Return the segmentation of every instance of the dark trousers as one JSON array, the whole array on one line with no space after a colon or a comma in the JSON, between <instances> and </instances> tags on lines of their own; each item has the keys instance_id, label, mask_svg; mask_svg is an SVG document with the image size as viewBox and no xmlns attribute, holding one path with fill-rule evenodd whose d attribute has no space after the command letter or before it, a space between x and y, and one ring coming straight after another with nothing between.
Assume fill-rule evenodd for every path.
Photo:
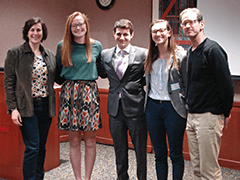
<instances>
[{"instance_id":1,"label":"dark trousers","mask_svg":"<svg viewBox=\"0 0 240 180\"><path fill-rule=\"evenodd\" d=\"M147 169L146 164L146 158L147 136L147 129L145 115L143 115L136 117L131 117L131 118L124 116L122 108L120 103L118 115L116 117L110 116L109 117L109 122L110 130L113 140L116 158L116 163L118 180L128 180L129 176L127 172L128 168L128 140L127 131L129 131L129 134L131 138L135 151L137 163L137 176L139 180L146 180L146 173Z\"/></svg>"},{"instance_id":2,"label":"dark trousers","mask_svg":"<svg viewBox=\"0 0 240 180\"><path fill-rule=\"evenodd\" d=\"M170 101L166 101L160 104L158 104L149 99L147 106L146 113L147 124L150 137L155 152L155 156L157 176L158 180L167 180L168 172L168 161L167 159L168 155L168 151L166 139L166 134L167 134L170 153L169 155L172 162L173 168L173 180L181 180L183 176L184 170L184 160L182 150L183 141L184 133L186 126L186 120L177 114L172 105Z\"/></svg>"},{"instance_id":3,"label":"dark trousers","mask_svg":"<svg viewBox=\"0 0 240 180\"><path fill-rule=\"evenodd\" d=\"M47 98L39 102L34 102L34 116L32 117L22 117L23 125L24 126L20 127L20 128L25 146L24 158L23 163L23 176L24 180L43 180L44 176L44 170L45 150L46 152L45 146L48 134L49 129L51 124L52 118L49 117L48 108L48 100Z\"/></svg>"}]
</instances>

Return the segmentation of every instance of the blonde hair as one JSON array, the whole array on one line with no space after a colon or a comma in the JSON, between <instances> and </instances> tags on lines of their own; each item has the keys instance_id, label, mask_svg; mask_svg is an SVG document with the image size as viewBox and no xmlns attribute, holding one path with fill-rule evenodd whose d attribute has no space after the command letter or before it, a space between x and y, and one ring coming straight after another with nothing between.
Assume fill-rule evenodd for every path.
<instances>
[{"instance_id":1,"label":"blonde hair","mask_svg":"<svg viewBox=\"0 0 240 180\"><path fill-rule=\"evenodd\" d=\"M61 55L62 65L67 68L70 66L74 66L73 65L71 58L71 45L73 41L74 37L71 30L71 26L73 19L77 16L81 16L83 19L86 26L87 31L85 37L86 47L86 51L85 53L88 60L87 59L87 63L91 62L92 57L91 56L91 45L90 30L88 20L85 14L78 12L73 12L68 18L66 22L65 29L64 33L62 46L61 51Z\"/></svg>"},{"instance_id":2,"label":"blonde hair","mask_svg":"<svg viewBox=\"0 0 240 180\"><path fill-rule=\"evenodd\" d=\"M150 35L149 40L148 55L145 64L145 71L148 75L149 71L152 72L153 68L152 67L153 62L156 61L159 56L159 53L158 46L155 45L155 43L152 38L152 26L158 23L162 23L165 22L166 24L167 30L170 31L171 35L172 36L168 37L168 50L169 52L168 57L168 62L170 59L171 53L173 56L173 63L174 67L178 70L178 62L177 62L175 50L177 49L176 45L173 38L173 33L170 25L168 21L167 20L159 19L157 20L156 20L150 24Z\"/></svg>"}]
</instances>

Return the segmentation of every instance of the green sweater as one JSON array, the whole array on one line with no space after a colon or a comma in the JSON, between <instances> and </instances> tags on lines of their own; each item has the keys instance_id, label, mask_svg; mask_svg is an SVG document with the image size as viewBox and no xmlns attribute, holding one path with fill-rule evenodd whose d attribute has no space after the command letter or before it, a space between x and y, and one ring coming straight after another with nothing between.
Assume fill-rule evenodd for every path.
<instances>
[{"instance_id":1,"label":"green sweater","mask_svg":"<svg viewBox=\"0 0 240 180\"><path fill-rule=\"evenodd\" d=\"M99 57L102 50L102 46L100 42L99 41L95 41L91 46L92 58L91 62L86 64L87 60L85 53L86 48L86 44L79 44L75 42L72 43L72 48L71 57L73 65L68 68L62 67L62 70L60 76L66 78L64 79L73 80L96 80L98 77L97 69L96 64L96 59ZM56 59L59 62L57 63L61 62L61 51L62 41L60 41L57 46L57 50Z\"/></svg>"}]
</instances>

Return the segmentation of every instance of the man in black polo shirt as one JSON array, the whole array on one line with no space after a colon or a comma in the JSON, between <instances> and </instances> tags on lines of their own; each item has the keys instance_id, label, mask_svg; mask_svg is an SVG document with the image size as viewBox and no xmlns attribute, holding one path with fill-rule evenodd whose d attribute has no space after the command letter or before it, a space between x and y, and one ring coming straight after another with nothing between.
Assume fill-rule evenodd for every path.
<instances>
[{"instance_id":1,"label":"man in black polo shirt","mask_svg":"<svg viewBox=\"0 0 240 180\"><path fill-rule=\"evenodd\" d=\"M192 45L188 51L188 81L186 98L189 112L187 122L187 131L190 155L194 171L194 179L200 179L217 180L222 179L221 169L218 163L218 157L220 148L222 132L224 125L224 121L228 121L233 103L234 89L233 81L230 74L227 59L227 54L217 42L211 40L205 36L203 31L205 23L202 15L198 9L194 8L189 8L181 11L180 18L181 26L186 36L189 37Z\"/></svg>"}]
</instances>

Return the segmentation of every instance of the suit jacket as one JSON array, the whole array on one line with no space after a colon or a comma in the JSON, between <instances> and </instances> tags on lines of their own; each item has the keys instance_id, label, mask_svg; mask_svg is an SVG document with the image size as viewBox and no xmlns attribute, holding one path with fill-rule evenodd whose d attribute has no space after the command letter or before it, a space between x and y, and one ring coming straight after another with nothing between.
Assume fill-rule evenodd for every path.
<instances>
[{"instance_id":1,"label":"suit jacket","mask_svg":"<svg viewBox=\"0 0 240 180\"><path fill-rule=\"evenodd\" d=\"M31 49L28 43L26 41L24 44L12 48L8 51L7 56L5 61L4 74L4 83L6 99L6 103L8 111L13 108L17 108L19 112L22 117L32 117L34 114L33 98L32 97L31 85L34 56L34 54ZM40 45L40 50L42 54L44 60L47 65L48 75L48 89L49 97L48 95L49 103L49 117L55 116L55 93L53 85L55 78L56 63L54 54L49 50Z\"/></svg>"},{"instance_id":2,"label":"suit jacket","mask_svg":"<svg viewBox=\"0 0 240 180\"><path fill-rule=\"evenodd\" d=\"M98 62L98 72L101 77L104 78L108 77L110 88L109 86L108 107L108 114L112 116L116 116L118 112L120 98L119 97L119 93L121 93L121 99L123 111L125 116L129 117L133 117L138 116L144 113L144 100L145 92L143 88L145 84L144 71L144 62L147 53L147 49L142 48L130 45L130 52L129 57L128 66L121 80L118 77L112 64L112 58L115 51L116 47L109 49L102 50L100 62Z\"/></svg>"}]
</instances>

